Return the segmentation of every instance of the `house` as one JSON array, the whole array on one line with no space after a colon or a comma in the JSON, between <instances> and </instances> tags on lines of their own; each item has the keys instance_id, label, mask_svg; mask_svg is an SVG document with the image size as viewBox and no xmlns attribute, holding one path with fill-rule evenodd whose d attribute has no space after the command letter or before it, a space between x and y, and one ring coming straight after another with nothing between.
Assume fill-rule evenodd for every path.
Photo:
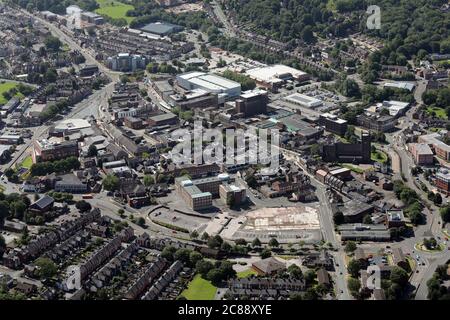
<instances>
[{"instance_id":1,"label":"house","mask_svg":"<svg viewBox=\"0 0 450 320\"><path fill-rule=\"evenodd\" d=\"M29 210L33 212L37 212L42 213L46 212L52 209L54 204L54 199L51 197L47 195L45 195L30 205Z\"/></svg>"},{"instance_id":2,"label":"house","mask_svg":"<svg viewBox=\"0 0 450 320\"><path fill-rule=\"evenodd\" d=\"M88 187L87 184L83 183L78 177L73 174L65 174L67 175L59 176L60 180L56 181L54 189L57 192L78 193L84 193L88 191Z\"/></svg>"},{"instance_id":3,"label":"house","mask_svg":"<svg viewBox=\"0 0 450 320\"><path fill-rule=\"evenodd\" d=\"M259 274L264 275L268 275L273 274L279 271L286 269L286 264L278 259L273 257L268 257L270 258L263 259L252 264L252 269L253 269Z\"/></svg>"},{"instance_id":4,"label":"house","mask_svg":"<svg viewBox=\"0 0 450 320\"><path fill-rule=\"evenodd\" d=\"M28 283L23 282L19 282L14 289L14 291L16 291L28 296L34 293L37 289L36 285Z\"/></svg>"},{"instance_id":5,"label":"house","mask_svg":"<svg viewBox=\"0 0 450 320\"><path fill-rule=\"evenodd\" d=\"M303 259L302 264L303 265L309 268L313 268L322 267L326 269L327 270L332 270L333 268L333 261L331 255L326 251L324 250L319 253L314 253L310 254Z\"/></svg>"}]
</instances>

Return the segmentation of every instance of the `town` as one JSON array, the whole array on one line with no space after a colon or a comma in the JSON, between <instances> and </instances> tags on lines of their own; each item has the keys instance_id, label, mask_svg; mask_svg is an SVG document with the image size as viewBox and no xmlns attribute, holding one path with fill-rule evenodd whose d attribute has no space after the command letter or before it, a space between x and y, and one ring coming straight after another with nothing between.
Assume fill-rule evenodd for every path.
<instances>
[{"instance_id":1,"label":"town","mask_svg":"<svg viewBox=\"0 0 450 320\"><path fill-rule=\"evenodd\" d=\"M0 300L448 300L450 296L450 45L447 39L414 52L409 42L395 50L374 33L310 29L315 20L346 13L345 1L329 1L335 8L321 6L312 14L305 15L300 25L289 26L296 35L290 42L287 28L275 33L268 22L266 32L258 31L259 18L249 19L250 2L183 0L100 0L35 2L30 0L0 0L0 251ZM450 7L443 5L432 9L450 20ZM179 155L180 145L199 152ZM292 9L295 0L277 4ZM242 137L229 135L225 132L244 132ZM223 132L218 139L210 132Z\"/></svg>"}]
</instances>

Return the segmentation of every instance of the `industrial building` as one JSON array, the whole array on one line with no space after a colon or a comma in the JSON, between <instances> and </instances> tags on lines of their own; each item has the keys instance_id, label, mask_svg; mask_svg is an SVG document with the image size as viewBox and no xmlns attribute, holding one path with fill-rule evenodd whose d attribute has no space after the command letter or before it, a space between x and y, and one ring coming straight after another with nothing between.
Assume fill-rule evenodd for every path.
<instances>
[{"instance_id":1,"label":"industrial building","mask_svg":"<svg viewBox=\"0 0 450 320\"><path fill-rule=\"evenodd\" d=\"M289 80L295 80L301 82L309 80L309 75L304 72L288 66L278 64L276 65L259 67L250 69L245 72L251 79L255 80L258 86L265 88L274 92Z\"/></svg>"},{"instance_id":2,"label":"industrial building","mask_svg":"<svg viewBox=\"0 0 450 320\"><path fill-rule=\"evenodd\" d=\"M299 93L295 93L293 94L288 96L284 98L284 100L295 105L299 105L299 106L308 108L313 109L323 106L323 102L321 100L305 95Z\"/></svg>"},{"instance_id":3,"label":"industrial building","mask_svg":"<svg viewBox=\"0 0 450 320\"><path fill-rule=\"evenodd\" d=\"M178 85L182 88L189 91L196 89L202 89L208 92L218 94L218 103L221 104L225 102L225 100L235 98L241 95L241 85L236 82L222 77L214 74L206 74L208 73L194 71L194 72L185 73L177 76L176 80Z\"/></svg>"},{"instance_id":4,"label":"industrial building","mask_svg":"<svg viewBox=\"0 0 450 320\"><path fill-rule=\"evenodd\" d=\"M188 110L198 108L204 109L205 108L217 108L219 103L218 94L202 89L193 89L192 91L188 91L182 94L174 94L169 97L169 104L182 110Z\"/></svg>"}]
</instances>

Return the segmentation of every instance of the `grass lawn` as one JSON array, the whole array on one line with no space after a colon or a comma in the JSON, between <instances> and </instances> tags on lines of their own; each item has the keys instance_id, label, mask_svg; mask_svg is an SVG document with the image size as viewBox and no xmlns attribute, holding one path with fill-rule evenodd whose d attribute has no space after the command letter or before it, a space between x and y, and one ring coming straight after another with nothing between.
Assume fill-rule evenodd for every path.
<instances>
[{"instance_id":1,"label":"grass lawn","mask_svg":"<svg viewBox=\"0 0 450 320\"><path fill-rule=\"evenodd\" d=\"M200 274L197 274L189 284L187 289L180 294L188 300L213 300L215 296L217 289L214 285L212 285L210 281L203 279Z\"/></svg>"},{"instance_id":2,"label":"grass lawn","mask_svg":"<svg viewBox=\"0 0 450 320\"><path fill-rule=\"evenodd\" d=\"M5 104L9 101L3 96L3 94L13 88L17 87L18 84L13 82L9 82L5 81L7 82L0 83L0 104ZM16 96L20 98L23 98L23 96L21 93L17 93Z\"/></svg>"},{"instance_id":3,"label":"grass lawn","mask_svg":"<svg viewBox=\"0 0 450 320\"><path fill-rule=\"evenodd\" d=\"M356 173L360 174L364 173L364 170L356 166L349 164L342 164L342 168L343 167L347 168Z\"/></svg>"},{"instance_id":4,"label":"grass lawn","mask_svg":"<svg viewBox=\"0 0 450 320\"><path fill-rule=\"evenodd\" d=\"M237 275L238 278L246 278L252 275L257 275L256 271L254 271L254 270L250 268L244 271L238 272Z\"/></svg>"},{"instance_id":5,"label":"grass lawn","mask_svg":"<svg viewBox=\"0 0 450 320\"><path fill-rule=\"evenodd\" d=\"M135 18L133 17L127 17L126 14L127 11L134 9L133 5L123 3L115 0L97 0L95 1L99 4L100 8L95 10L95 12L101 15L105 15L110 17L114 19L119 19L123 18L129 23Z\"/></svg>"},{"instance_id":6,"label":"grass lawn","mask_svg":"<svg viewBox=\"0 0 450 320\"><path fill-rule=\"evenodd\" d=\"M22 161L21 166L22 167L28 169L30 169L33 163L32 158L33 157L29 156L27 157Z\"/></svg>"},{"instance_id":7,"label":"grass lawn","mask_svg":"<svg viewBox=\"0 0 450 320\"><path fill-rule=\"evenodd\" d=\"M383 152L379 150L375 150L377 151L371 153L371 160L376 162L385 163L387 162L388 158L388 156Z\"/></svg>"},{"instance_id":8,"label":"grass lawn","mask_svg":"<svg viewBox=\"0 0 450 320\"><path fill-rule=\"evenodd\" d=\"M434 107L427 107L426 109L426 113L430 115L433 111L435 115L435 116L442 119L447 119L447 115L445 110L444 108Z\"/></svg>"}]
</instances>

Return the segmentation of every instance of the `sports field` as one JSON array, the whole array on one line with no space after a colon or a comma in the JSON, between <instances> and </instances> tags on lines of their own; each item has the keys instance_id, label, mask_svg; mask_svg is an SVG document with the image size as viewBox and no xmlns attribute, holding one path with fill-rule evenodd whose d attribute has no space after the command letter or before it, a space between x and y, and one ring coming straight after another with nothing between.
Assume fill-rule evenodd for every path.
<instances>
[{"instance_id":1,"label":"sports field","mask_svg":"<svg viewBox=\"0 0 450 320\"><path fill-rule=\"evenodd\" d=\"M213 300L215 296L217 289L211 282L202 278L198 273L189 284L187 289L180 294L188 300Z\"/></svg>"},{"instance_id":2,"label":"sports field","mask_svg":"<svg viewBox=\"0 0 450 320\"><path fill-rule=\"evenodd\" d=\"M100 8L95 10L95 12L101 15L105 15L110 17L114 19L119 19L123 18L129 23L135 18L131 17L127 17L126 14L127 11L134 9L133 5L123 3L115 0L97 0L95 1L99 4Z\"/></svg>"}]
</instances>

